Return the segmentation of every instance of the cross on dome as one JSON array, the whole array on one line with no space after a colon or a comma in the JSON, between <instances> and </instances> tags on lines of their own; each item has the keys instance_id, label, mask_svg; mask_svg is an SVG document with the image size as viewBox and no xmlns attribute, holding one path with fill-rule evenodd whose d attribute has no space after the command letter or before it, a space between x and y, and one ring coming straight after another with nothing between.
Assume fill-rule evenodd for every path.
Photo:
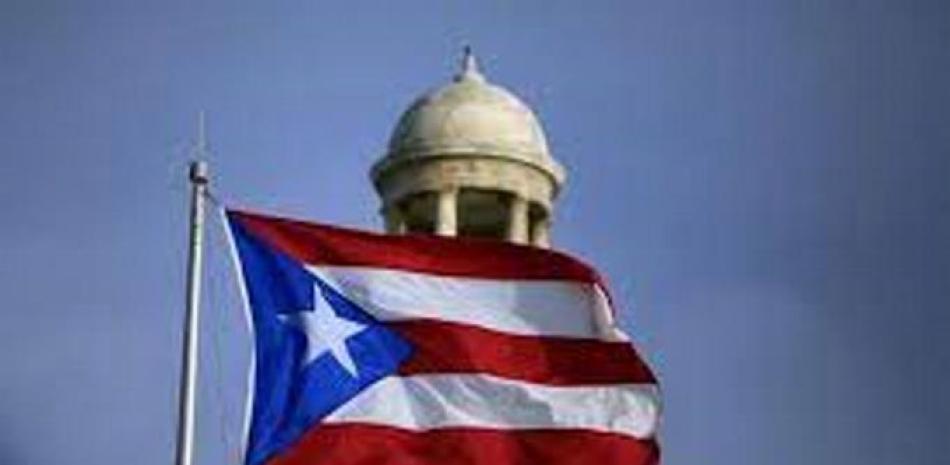
<instances>
[{"instance_id":1,"label":"cross on dome","mask_svg":"<svg viewBox=\"0 0 950 465\"><path fill-rule=\"evenodd\" d=\"M461 69L459 73L456 77L456 81L469 80L476 80L481 82L485 82L485 77L480 71L477 59L474 54L471 46L467 45L463 48L463 56L461 64Z\"/></svg>"}]
</instances>

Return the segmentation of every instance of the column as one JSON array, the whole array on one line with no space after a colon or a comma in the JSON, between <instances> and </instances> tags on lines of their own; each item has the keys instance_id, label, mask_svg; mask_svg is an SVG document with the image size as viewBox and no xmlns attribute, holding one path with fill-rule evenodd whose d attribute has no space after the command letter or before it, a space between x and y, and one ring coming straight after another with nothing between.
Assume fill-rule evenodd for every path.
<instances>
[{"instance_id":1,"label":"column","mask_svg":"<svg viewBox=\"0 0 950 465\"><path fill-rule=\"evenodd\" d=\"M508 231L507 238L509 242L523 244L528 242L528 203L526 199L517 195L511 197L509 208L509 212Z\"/></svg>"},{"instance_id":2,"label":"column","mask_svg":"<svg viewBox=\"0 0 950 465\"><path fill-rule=\"evenodd\" d=\"M437 203L436 234L444 236L457 236L457 206L458 190L454 187L449 187L438 192Z\"/></svg>"},{"instance_id":3,"label":"column","mask_svg":"<svg viewBox=\"0 0 950 465\"><path fill-rule=\"evenodd\" d=\"M386 233L401 235L406 233L406 225L404 217L401 210L397 204L391 204L383 208L383 213L385 224Z\"/></svg>"},{"instance_id":4,"label":"column","mask_svg":"<svg viewBox=\"0 0 950 465\"><path fill-rule=\"evenodd\" d=\"M544 248L550 248L550 219L546 216L541 216L536 218L531 229L531 242L535 247Z\"/></svg>"}]
</instances>

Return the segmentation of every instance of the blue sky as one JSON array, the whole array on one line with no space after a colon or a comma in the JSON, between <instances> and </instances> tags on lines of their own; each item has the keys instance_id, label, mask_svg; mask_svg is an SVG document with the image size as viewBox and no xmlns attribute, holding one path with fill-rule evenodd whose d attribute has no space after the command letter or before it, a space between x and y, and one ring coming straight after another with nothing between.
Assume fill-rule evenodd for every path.
<instances>
[{"instance_id":1,"label":"blue sky","mask_svg":"<svg viewBox=\"0 0 950 465\"><path fill-rule=\"evenodd\" d=\"M415 96L451 77L462 45L472 43L489 78L512 89L539 113L555 156L570 170L555 221L554 244L596 264L609 279L628 328L661 377L666 401L662 440L667 464L942 464L950 454L950 337L950 186L950 8L945 1L853 1L479 2L158 2L8 0L0 6L0 203L5 214L0 240L0 463L167 464L173 453L187 214L186 151L199 109L207 111L215 191L226 203L368 229L381 227L366 170L382 152L396 118ZM200 463L229 463L236 455L247 346L223 239L215 225L210 229L199 429Z\"/></svg>"}]
</instances>

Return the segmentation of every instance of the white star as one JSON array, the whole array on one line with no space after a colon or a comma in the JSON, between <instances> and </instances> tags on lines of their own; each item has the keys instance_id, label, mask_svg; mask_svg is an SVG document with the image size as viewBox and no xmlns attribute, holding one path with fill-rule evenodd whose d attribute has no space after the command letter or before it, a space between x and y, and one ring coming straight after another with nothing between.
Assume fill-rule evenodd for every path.
<instances>
[{"instance_id":1,"label":"white star","mask_svg":"<svg viewBox=\"0 0 950 465\"><path fill-rule=\"evenodd\" d=\"M319 285L315 283L313 292L314 298L313 308L303 310L289 314L277 315L280 320L299 329L306 335L307 345L301 366L304 367L323 354L329 351L336 360L354 377L358 376L356 366L346 346L346 340L363 330L366 326L337 316L331 306L326 300Z\"/></svg>"}]
</instances>

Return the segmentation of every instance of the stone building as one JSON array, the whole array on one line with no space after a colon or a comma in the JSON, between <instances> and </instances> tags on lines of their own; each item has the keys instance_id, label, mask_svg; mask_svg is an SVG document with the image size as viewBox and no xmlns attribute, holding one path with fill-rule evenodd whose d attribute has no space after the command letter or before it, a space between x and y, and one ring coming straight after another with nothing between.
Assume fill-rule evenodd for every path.
<instances>
[{"instance_id":1,"label":"stone building","mask_svg":"<svg viewBox=\"0 0 950 465\"><path fill-rule=\"evenodd\" d=\"M387 232L396 234L419 233L499 239L521 244L549 247L554 201L565 179L565 170L551 156L543 131L534 113L509 91L488 81L470 50L466 49L460 70L451 82L421 96L402 115L390 139L387 152L371 169L370 175L382 202L381 212L384 218Z\"/></svg>"}]
</instances>

